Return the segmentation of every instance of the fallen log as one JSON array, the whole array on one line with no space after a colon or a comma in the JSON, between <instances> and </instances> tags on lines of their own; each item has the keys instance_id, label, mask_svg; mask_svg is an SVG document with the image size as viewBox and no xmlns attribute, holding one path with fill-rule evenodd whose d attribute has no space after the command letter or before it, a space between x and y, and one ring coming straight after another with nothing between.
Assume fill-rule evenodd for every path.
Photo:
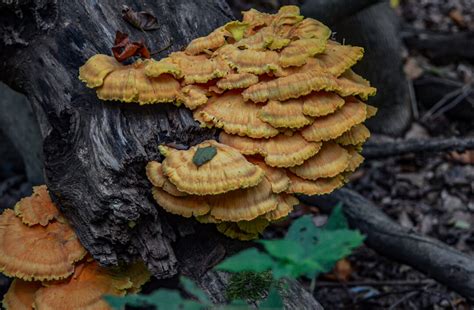
<instances>
[{"instance_id":1,"label":"fallen log","mask_svg":"<svg viewBox=\"0 0 474 310\"><path fill-rule=\"evenodd\" d=\"M348 189L341 189L328 196L320 197L300 197L303 202L320 206L332 206L339 201L343 203L343 209L351 227L359 230L366 235L365 243L371 248L390 259L406 264L422 272L428 276L449 287L463 296L472 301L474 300L474 259L467 255L435 239L421 235L396 223L383 213L379 208L356 192Z\"/></svg>"}]
</instances>

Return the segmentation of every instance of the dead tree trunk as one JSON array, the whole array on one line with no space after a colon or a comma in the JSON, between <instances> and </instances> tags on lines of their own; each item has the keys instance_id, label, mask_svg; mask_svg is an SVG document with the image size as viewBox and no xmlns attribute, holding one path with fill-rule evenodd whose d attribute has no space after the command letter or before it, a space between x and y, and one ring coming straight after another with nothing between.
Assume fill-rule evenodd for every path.
<instances>
[{"instance_id":1,"label":"dead tree trunk","mask_svg":"<svg viewBox=\"0 0 474 310\"><path fill-rule=\"evenodd\" d=\"M27 96L38 120L43 147L46 182L55 201L75 229L82 243L102 265L112 265L142 258L156 277L165 278L176 275L180 266L184 272L194 278L200 278L226 255L248 245L227 238L217 232L215 228L168 214L157 207L151 198L150 185L145 176L145 165L149 160L161 160L157 147L161 143L176 143L190 146L215 136L214 130L201 129L188 110L168 104L159 104L141 107L136 104L98 101L95 91L85 87L78 79L78 69L91 56L98 53L109 54L117 30L131 34L132 39L143 38L151 51L156 51L172 42L172 48L157 55L159 59L170 52L183 48L190 40L207 34L233 18L224 0L163 0L159 1L129 0L125 4L138 11L148 11L157 17L160 28L152 32L144 32L134 29L121 18L121 4L111 0L93 1L20 0L0 2L0 80ZM295 294L296 307L301 309L316 302L309 294ZM207 291L212 283L199 283Z\"/></svg>"}]
</instances>

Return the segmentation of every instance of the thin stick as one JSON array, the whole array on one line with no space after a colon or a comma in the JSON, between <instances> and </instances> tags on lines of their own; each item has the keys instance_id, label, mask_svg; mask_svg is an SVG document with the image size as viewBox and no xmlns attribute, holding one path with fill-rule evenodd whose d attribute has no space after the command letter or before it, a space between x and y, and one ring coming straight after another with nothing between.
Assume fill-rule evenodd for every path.
<instances>
[{"instance_id":1,"label":"thin stick","mask_svg":"<svg viewBox=\"0 0 474 310\"><path fill-rule=\"evenodd\" d=\"M410 139L384 143L368 143L365 145L362 153L365 158L381 158L389 156L394 156L403 155L409 153L432 152L461 151L460 152L467 150L474 149L474 137L458 138L453 137L449 138L441 138L419 139Z\"/></svg>"},{"instance_id":2,"label":"thin stick","mask_svg":"<svg viewBox=\"0 0 474 310\"><path fill-rule=\"evenodd\" d=\"M437 282L428 278L423 280L398 280L378 281L374 280L360 281L339 282L319 281L316 282L316 287L336 287L351 286L349 287L358 286L371 286L375 287L386 286L423 286L429 284L433 284Z\"/></svg>"}]
</instances>

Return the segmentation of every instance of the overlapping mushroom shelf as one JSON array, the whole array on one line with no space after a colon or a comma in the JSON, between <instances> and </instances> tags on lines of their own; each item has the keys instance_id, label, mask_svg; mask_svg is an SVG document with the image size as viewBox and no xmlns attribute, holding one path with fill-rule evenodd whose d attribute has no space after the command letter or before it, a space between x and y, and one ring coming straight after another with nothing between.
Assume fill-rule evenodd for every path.
<instances>
[{"instance_id":1,"label":"overlapping mushroom shelf","mask_svg":"<svg viewBox=\"0 0 474 310\"><path fill-rule=\"evenodd\" d=\"M359 151L371 133L362 123L376 113L376 108L362 102L377 91L364 79L350 69L363 55L363 48L340 44L330 39L331 30L316 20L301 16L296 6L284 6L274 15L251 10L243 13L243 22L234 21L217 29L207 36L193 40L184 51L171 53L169 57L159 60L140 60L130 65L122 65L109 56L96 54L80 69L80 78L90 87L97 88L98 98L144 104L163 102L182 104L193 111L194 118L204 127L221 128L219 142L207 141L186 151L163 149L167 159L161 164L154 162L147 166L148 175L154 186L154 196L160 206L170 212L189 217L194 216L202 222L217 223L218 229L230 236L245 239L255 238L269 222L287 215L297 202L293 194L321 195L329 193L344 184L349 176L364 160ZM217 149L216 157L201 166L194 165L192 159L197 149L211 145Z\"/></svg>"},{"instance_id":2,"label":"overlapping mushroom shelf","mask_svg":"<svg viewBox=\"0 0 474 310\"><path fill-rule=\"evenodd\" d=\"M8 310L31 309L111 309L101 298L103 294L120 295L137 292L142 284L148 280L150 275L145 266L141 263L132 264L128 270L112 272L100 266L88 256L71 227L67 223L51 200L46 186L33 187L33 195L19 201L13 210L7 209L0 216L0 271L6 275L14 278L13 282L3 300L3 307Z\"/></svg>"}]
</instances>

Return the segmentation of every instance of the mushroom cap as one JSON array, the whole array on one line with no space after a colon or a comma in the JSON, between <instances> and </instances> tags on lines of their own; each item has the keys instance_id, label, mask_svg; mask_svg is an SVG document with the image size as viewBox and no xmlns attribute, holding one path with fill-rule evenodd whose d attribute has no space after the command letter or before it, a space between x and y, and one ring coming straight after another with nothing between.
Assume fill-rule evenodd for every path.
<instances>
[{"instance_id":1,"label":"mushroom cap","mask_svg":"<svg viewBox=\"0 0 474 310\"><path fill-rule=\"evenodd\" d=\"M249 73L232 73L221 79L216 84L220 89L225 90L237 89L242 88L246 88L254 84L258 83L259 80L257 76L253 74Z\"/></svg>"},{"instance_id":2,"label":"mushroom cap","mask_svg":"<svg viewBox=\"0 0 474 310\"><path fill-rule=\"evenodd\" d=\"M253 220L249 221L241 221L237 222L237 226L242 230L248 233L256 234L260 234L268 227L269 223L270 222L263 217L258 217Z\"/></svg>"},{"instance_id":3,"label":"mushroom cap","mask_svg":"<svg viewBox=\"0 0 474 310\"><path fill-rule=\"evenodd\" d=\"M170 74L179 79L183 77L183 74L180 67L175 63L173 62L171 58L167 57L162 59L158 61L153 59L145 60L145 75L149 77L157 77L163 74Z\"/></svg>"},{"instance_id":4,"label":"mushroom cap","mask_svg":"<svg viewBox=\"0 0 474 310\"><path fill-rule=\"evenodd\" d=\"M146 266L143 261L139 260L127 266L123 272L129 279L132 285L126 292L134 294L140 292L141 288L144 284L150 280L151 276L150 272Z\"/></svg>"},{"instance_id":5,"label":"mushroom cap","mask_svg":"<svg viewBox=\"0 0 474 310\"><path fill-rule=\"evenodd\" d=\"M316 118L314 122L309 126L303 129L301 132L304 138L309 141L326 141L337 138L354 126L363 122L366 118L367 113L366 110L366 105L362 102L354 98L348 98L342 107L334 113L322 117Z\"/></svg>"},{"instance_id":6,"label":"mushroom cap","mask_svg":"<svg viewBox=\"0 0 474 310\"><path fill-rule=\"evenodd\" d=\"M306 18L294 26L290 33L291 38L303 39L308 38L316 38L326 40L331 36L331 30L326 26L322 23L314 19L310 18Z\"/></svg>"},{"instance_id":7,"label":"mushroom cap","mask_svg":"<svg viewBox=\"0 0 474 310\"><path fill-rule=\"evenodd\" d=\"M336 142L340 144L345 146L350 145L360 145L364 143L370 136L370 132L368 128L363 124L359 124L354 126L349 130L336 139Z\"/></svg>"},{"instance_id":8,"label":"mushroom cap","mask_svg":"<svg viewBox=\"0 0 474 310\"><path fill-rule=\"evenodd\" d=\"M207 123L213 123L216 127L221 128L226 132L230 134L236 134L242 136L248 136L254 138L267 138L275 136L280 132L277 129L259 119L258 114L260 107L254 104L245 102L240 93L236 92L227 92L220 96L211 97L207 104L194 112L195 118L202 118Z\"/></svg>"},{"instance_id":9,"label":"mushroom cap","mask_svg":"<svg viewBox=\"0 0 474 310\"><path fill-rule=\"evenodd\" d=\"M52 220L58 218L59 214L59 211L51 200L46 185L33 187L33 194L29 197L23 198L16 204L14 209L16 215L21 219L23 223L29 226L40 224L40 225L45 226Z\"/></svg>"},{"instance_id":10,"label":"mushroom cap","mask_svg":"<svg viewBox=\"0 0 474 310\"><path fill-rule=\"evenodd\" d=\"M324 143L320 151L314 156L307 160L301 165L290 168L290 171L302 178L309 180L315 180L321 178L333 177L344 171L349 165L350 156L347 150L332 141Z\"/></svg>"},{"instance_id":11,"label":"mushroom cap","mask_svg":"<svg viewBox=\"0 0 474 310\"><path fill-rule=\"evenodd\" d=\"M345 172L353 172L363 163L364 159L364 157L354 148L346 148L348 151L350 156L349 161L349 163L346 169L345 168Z\"/></svg>"},{"instance_id":12,"label":"mushroom cap","mask_svg":"<svg viewBox=\"0 0 474 310\"><path fill-rule=\"evenodd\" d=\"M334 93L330 92L313 92L308 95L300 99L303 101L303 114L313 117L318 117L327 115L335 112L339 108L343 106L346 101L338 95Z\"/></svg>"},{"instance_id":13,"label":"mushroom cap","mask_svg":"<svg viewBox=\"0 0 474 310\"><path fill-rule=\"evenodd\" d=\"M299 202L297 198L292 195L285 194L281 194L279 195L278 196L278 204L276 209L265 214L264 216L267 220L272 221L276 221L281 219L285 217L291 212L293 211L293 207L297 205Z\"/></svg>"},{"instance_id":14,"label":"mushroom cap","mask_svg":"<svg viewBox=\"0 0 474 310\"><path fill-rule=\"evenodd\" d=\"M225 38L229 35L227 31L224 26L223 26L216 29L207 36L197 38L191 41L186 48L185 51L188 55L196 55L203 52L207 50L213 50L218 48L227 43Z\"/></svg>"},{"instance_id":15,"label":"mushroom cap","mask_svg":"<svg viewBox=\"0 0 474 310\"><path fill-rule=\"evenodd\" d=\"M285 25L290 25L290 26L298 23L302 21L304 18L301 14L300 16L300 10L298 6L292 5L288 5L280 7L279 11L275 15L271 25L278 29Z\"/></svg>"},{"instance_id":16,"label":"mushroom cap","mask_svg":"<svg viewBox=\"0 0 474 310\"><path fill-rule=\"evenodd\" d=\"M275 71L281 70L279 63L279 55L277 52L268 50L240 49L233 45L229 45L226 49L222 49L216 52L216 55L222 55L222 56L230 67L237 70L238 73L250 73L258 75Z\"/></svg>"},{"instance_id":17,"label":"mushroom cap","mask_svg":"<svg viewBox=\"0 0 474 310\"><path fill-rule=\"evenodd\" d=\"M367 100L369 96L374 96L376 93L376 89L370 86L370 83L359 75L354 72L350 69L347 69L337 80L338 87L335 88L336 92L340 95L344 97L351 96L360 96L363 100Z\"/></svg>"},{"instance_id":18,"label":"mushroom cap","mask_svg":"<svg viewBox=\"0 0 474 310\"><path fill-rule=\"evenodd\" d=\"M226 236L231 238L234 239L238 239L244 241L248 241L253 240L258 238L258 233L250 233L246 232L238 227L237 223L229 222L223 222L217 224L216 227L218 231Z\"/></svg>"},{"instance_id":19,"label":"mushroom cap","mask_svg":"<svg viewBox=\"0 0 474 310\"><path fill-rule=\"evenodd\" d=\"M278 62L282 67L297 66L301 66L305 64L309 58L324 51L326 47L326 39L310 38L304 38L295 41L291 41L288 46L284 47L280 53Z\"/></svg>"},{"instance_id":20,"label":"mushroom cap","mask_svg":"<svg viewBox=\"0 0 474 310\"><path fill-rule=\"evenodd\" d=\"M300 128L308 125L312 123L313 119L303 114L303 102L300 97L297 99L291 99L283 102L271 100L264 106L258 111L258 117L263 121L269 124L274 127L279 128Z\"/></svg>"},{"instance_id":21,"label":"mushroom cap","mask_svg":"<svg viewBox=\"0 0 474 310\"><path fill-rule=\"evenodd\" d=\"M184 84L205 83L216 78L224 77L230 70L226 63L218 58L210 58L206 55L198 55L190 56L183 52L175 52L169 55L170 61L176 64L180 70L184 79Z\"/></svg>"},{"instance_id":22,"label":"mushroom cap","mask_svg":"<svg viewBox=\"0 0 474 310\"><path fill-rule=\"evenodd\" d=\"M153 186L158 187L162 189L169 194L178 197L186 196L189 194L179 191L174 184L169 181L167 177L163 174L162 167L161 163L154 161L152 161L147 164L146 169L146 173L149 180Z\"/></svg>"},{"instance_id":23,"label":"mushroom cap","mask_svg":"<svg viewBox=\"0 0 474 310\"><path fill-rule=\"evenodd\" d=\"M31 281L26 281L16 278L15 278L11 284L8 291L5 295L2 303L3 307L7 310L29 310L33 309L35 294L41 286L41 282Z\"/></svg>"},{"instance_id":24,"label":"mushroom cap","mask_svg":"<svg viewBox=\"0 0 474 310\"><path fill-rule=\"evenodd\" d=\"M107 310L111 309L107 302L101 298L104 294L122 296L126 294L126 290L132 287L133 285L129 277L112 273L108 270L99 266L97 262L92 261L83 263L77 267L74 275L66 280L55 283L51 283L39 289L36 293L34 307L39 310L44 309L82 309Z\"/></svg>"},{"instance_id":25,"label":"mushroom cap","mask_svg":"<svg viewBox=\"0 0 474 310\"><path fill-rule=\"evenodd\" d=\"M240 151L242 154L249 155L259 154L263 156L266 164L273 167L291 167L302 164L304 161L318 153L321 147L321 142L309 142L302 137L300 133L296 132L291 136L282 134L270 139L253 139L231 135L221 132L220 137L220 141Z\"/></svg>"},{"instance_id":26,"label":"mushroom cap","mask_svg":"<svg viewBox=\"0 0 474 310\"><path fill-rule=\"evenodd\" d=\"M370 105L367 104L367 119L372 117L375 116L378 110L378 108L374 106Z\"/></svg>"},{"instance_id":27,"label":"mushroom cap","mask_svg":"<svg viewBox=\"0 0 474 310\"><path fill-rule=\"evenodd\" d=\"M322 70L331 74L335 76L339 76L348 69L357 63L363 57L364 53L364 49L361 47L352 46L348 45L342 45L334 41L329 41L327 46L324 52L315 56L316 63Z\"/></svg>"},{"instance_id":28,"label":"mushroom cap","mask_svg":"<svg viewBox=\"0 0 474 310\"><path fill-rule=\"evenodd\" d=\"M328 178L320 178L316 180L307 180L299 177L291 173L288 173L288 177L290 178L290 188L285 192L294 194L317 195L321 195L328 194L340 187L344 185L344 179L340 174L334 177Z\"/></svg>"},{"instance_id":29,"label":"mushroom cap","mask_svg":"<svg viewBox=\"0 0 474 310\"><path fill-rule=\"evenodd\" d=\"M255 102L264 102L268 100L277 100L282 101L293 98L297 98L308 94L313 91L325 90L330 91L338 89L339 85L337 81L333 76L327 73L303 72L281 77L268 81L263 81L251 86L242 92L243 98Z\"/></svg>"},{"instance_id":30,"label":"mushroom cap","mask_svg":"<svg viewBox=\"0 0 474 310\"><path fill-rule=\"evenodd\" d=\"M92 88L98 87L102 85L106 76L110 73L124 66L118 62L114 57L102 54L97 54L88 59L84 65L80 67L79 72L79 79L85 83L86 83L87 87Z\"/></svg>"},{"instance_id":31,"label":"mushroom cap","mask_svg":"<svg viewBox=\"0 0 474 310\"><path fill-rule=\"evenodd\" d=\"M277 195L273 194L270 182L265 177L259 185L245 189L235 190L224 194L213 196L208 196L208 199L211 206L210 214L218 220L236 222L241 221L251 221L259 216L276 209L278 202Z\"/></svg>"},{"instance_id":32,"label":"mushroom cap","mask_svg":"<svg viewBox=\"0 0 474 310\"><path fill-rule=\"evenodd\" d=\"M3 253L0 257L0 271L9 276L20 278L26 280L36 280L40 281L65 278L73 273L74 269L74 263L82 259L87 251L83 248L74 232L68 225L57 221L50 223L45 227L40 225L36 225L29 227L22 223L21 219L15 216L14 211L9 209L4 211L0 218L0 252Z\"/></svg>"},{"instance_id":33,"label":"mushroom cap","mask_svg":"<svg viewBox=\"0 0 474 310\"><path fill-rule=\"evenodd\" d=\"M111 72L106 76L101 87L97 88L97 94L100 100L116 100L126 102L138 102L142 104L165 102L171 102L175 101L180 89L180 84L172 75L164 74L154 78L145 76L145 63L140 60L130 65L122 65Z\"/></svg>"},{"instance_id":34,"label":"mushroom cap","mask_svg":"<svg viewBox=\"0 0 474 310\"><path fill-rule=\"evenodd\" d=\"M230 191L254 186L260 183L264 176L263 170L247 161L245 157L237 150L231 147L212 140L208 140L203 142L184 151L170 150L162 164L162 169L165 176L177 187L179 191L197 195L214 195L224 193ZM200 166L194 165L193 158L199 148L210 147L215 147L217 153L212 159Z\"/></svg>"},{"instance_id":35,"label":"mushroom cap","mask_svg":"<svg viewBox=\"0 0 474 310\"><path fill-rule=\"evenodd\" d=\"M196 196L192 195L179 197L171 195L164 190L158 187L154 187L152 190L153 197L158 204L160 206L168 212L174 214L182 216L188 218L194 216L199 216L207 214L210 210L210 206L204 198L205 197Z\"/></svg>"},{"instance_id":36,"label":"mushroom cap","mask_svg":"<svg viewBox=\"0 0 474 310\"><path fill-rule=\"evenodd\" d=\"M243 22L248 24L249 28L247 32L251 31L255 28L261 26L266 26L270 25L273 21L275 17L274 15L265 13L259 11L254 9L250 9L250 10L241 12L243 17L242 20ZM249 35L253 35L252 31Z\"/></svg>"},{"instance_id":37,"label":"mushroom cap","mask_svg":"<svg viewBox=\"0 0 474 310\"><path fill-rule=\"evenodd\" d=\"M290 182L289 178L288 178L284 169L271 167L267 165L264 161L258 158L254 157L247 157L248 161L254 164L259 166L265 173L265 177L271 184L273 193L279 193L283 192L289 188Z\"/></svg>"},{"instance_id":38,"label":"mushroom cap","mask_svg":"<svg viewBox=\"0 0 474 310\"><path fill-rule=\"evenodd\" d=\"M207 103L208 99L207 94L209 93L207 89L201 86L195 85L187 85L181 89L181 91L177 99L183 102L185 106L189 109L193 110Z\"/></svg>"}]
</instances>

